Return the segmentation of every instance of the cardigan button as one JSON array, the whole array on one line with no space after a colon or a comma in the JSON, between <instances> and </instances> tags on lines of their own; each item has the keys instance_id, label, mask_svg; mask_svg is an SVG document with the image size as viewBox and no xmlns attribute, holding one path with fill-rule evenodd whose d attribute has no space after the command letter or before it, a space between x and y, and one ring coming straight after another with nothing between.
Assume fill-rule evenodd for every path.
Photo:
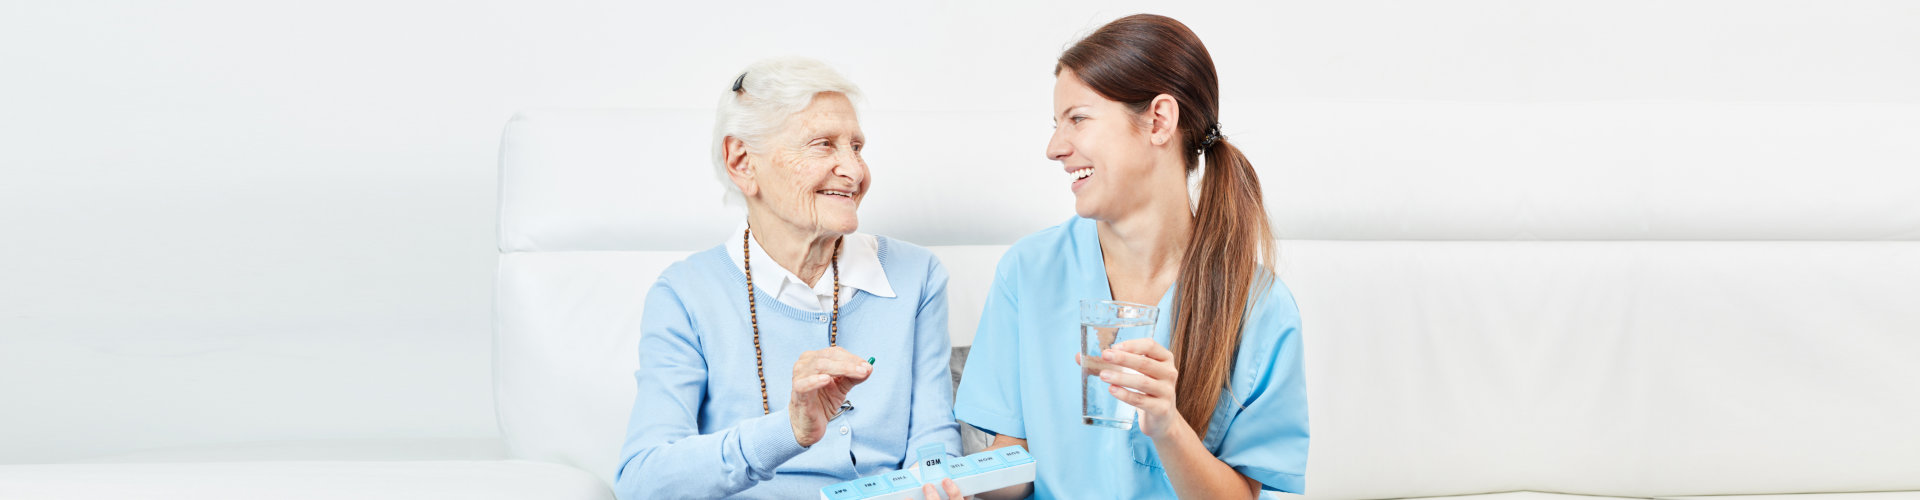
<instances>
[{"instance_id":1,"label":"cardigan button","mask_svg":"<svg viewBox=\"0 0 1920 500\"><path fill-rule=\"evenodd\" d=\"M816 316L819 323L827 323L829 320L829 316L825 315Z\"/></svg>"},{"instance_id":2,"label":"cardigan button","mask_svg":"<svg viewBox=\"0 0 1920 500\"><path fill-rule=\"evenodd\" d=\"M842 426L839 430L840 435L845 435L849 434L850 430L848 426Z\"/></svg>"}]
</instances>

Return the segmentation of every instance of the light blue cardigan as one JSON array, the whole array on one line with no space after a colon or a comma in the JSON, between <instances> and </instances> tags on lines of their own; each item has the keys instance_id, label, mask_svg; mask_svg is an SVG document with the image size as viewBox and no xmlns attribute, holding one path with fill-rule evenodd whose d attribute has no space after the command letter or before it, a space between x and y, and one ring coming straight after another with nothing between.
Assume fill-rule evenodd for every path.
<instances>
[{"instance_id":1,"label":"light blue cardigan","mask_svg":"<svg viewBox=\"0 0 1920 500\"><path fill-rule=\"evenodd\" d=\"M928 249L879 236L878 257L896 297L879 297L859 291L840 309L838 345L857 356L876 358L870 378L851 390L848 399L856 408L832 420L825 436L810 448L801 448L793 436L786 407L790 396L793 362L805 351L828 348L828 315L805 312L782 303L755 287L770 415L763 412L746 296L746 280L722 244L667 267L645 298L636 395L614 490L620 499L737 498L815 498L828 485L907 466L911 451L928 444L943 443L950 454L960 453L959 432L953 417L945 269Z\"/></svg>"}]
</instances>

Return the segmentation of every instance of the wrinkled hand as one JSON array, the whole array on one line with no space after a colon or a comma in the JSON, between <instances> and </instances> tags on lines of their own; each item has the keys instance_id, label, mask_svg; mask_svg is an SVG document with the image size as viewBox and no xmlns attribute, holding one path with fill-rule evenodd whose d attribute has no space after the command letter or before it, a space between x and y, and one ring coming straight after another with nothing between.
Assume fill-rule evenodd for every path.
<instances>
[{"instance_id":1,"label":"wrinkled hand","mask_svg":"<svg viewBox=\"0 0 1920 500\"><path fill-rule=\"evenodd\" d=\"M941 481L941 490L936 490L933 484L924 484L922 490L926 500L941 500L940 493L944 492L947 500L965 500L961 495L956 483L950 478L946 478Z\"/></svg>"},{"instance_id":2,"label":"wrinkled hand","mask_svg":"<svg viewBox=\"0 0 1920 500\"><path fill-rule=\"evenodd\" d=\"M1157 440L1171 435L1175 426L1185 426L1185 419L1178 413L1175 385L1178 375L1171 352L1149 337L1120 342L1103 351L1099 358L1087 358L1076 354L1076 361L1112 386L1108 390L1119 400L1139 409L1141 432ZM1121 368L1130 368L1138 373L1129 372Z\"/></svg>"},{"instance_id":3,"label":"wrinkled hand","mask_svg":"<svg viewBox=\"0 0 1920 500\"><path fill-rule=\"evenodd\" d=\"M810 447L824 436L830 420L834 416L852 388L867 379L873 369L868 363L838 346L803 353L793 366L792 394L789 405L790 422L797 442L804 447Z\"/></svg>"}]
</instances>

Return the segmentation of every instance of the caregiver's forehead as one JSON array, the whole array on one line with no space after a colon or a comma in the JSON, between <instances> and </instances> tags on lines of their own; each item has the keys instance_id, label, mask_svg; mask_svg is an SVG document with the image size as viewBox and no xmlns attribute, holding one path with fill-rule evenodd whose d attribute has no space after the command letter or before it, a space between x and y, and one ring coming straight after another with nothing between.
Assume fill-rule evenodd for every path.
<instances>
[{"instance_id":1,"label":"caregiver's forehead","mask_svg":"<svg viewBox=\"0 0 1920 500\"><path fill-rule=\"evenodd\" d=\"M1070 71L1063 70L1057 78L1055 93L1056 119L1062 118L1070 111L1080 108L1088 108L1105 99L1080 82Z\"/></svg>"}]
</instances>

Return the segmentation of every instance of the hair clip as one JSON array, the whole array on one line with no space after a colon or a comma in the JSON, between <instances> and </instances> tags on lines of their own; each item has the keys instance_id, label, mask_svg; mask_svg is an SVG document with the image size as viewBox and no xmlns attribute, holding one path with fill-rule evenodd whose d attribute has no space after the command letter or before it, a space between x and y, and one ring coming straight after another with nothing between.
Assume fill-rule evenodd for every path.
<instances>
[{"instance_id":1,"label":"hair clip","mask_svg":"<svg viewBox=\"0 0 1920 500\"><path fill-rule=\"evenodd\" d=\"M744 87L743 85L746 74L744 71L733 83L732 87L732 91L737 93L743 91Z\"/></svg>"},{"instance_id":2,"label":"hair clip","mask_svg":"<svg viewBox=\"0 0 1920 500\"><path fill-rule=\"evenodd\" d=\"M1214 122L1209 128L1206 135L1202 140L1199 149L1202 152L1211 149L1212 146L1224 138L1220 133L1220 126L1218 122Z\"/></svg>"}]
</instances>

